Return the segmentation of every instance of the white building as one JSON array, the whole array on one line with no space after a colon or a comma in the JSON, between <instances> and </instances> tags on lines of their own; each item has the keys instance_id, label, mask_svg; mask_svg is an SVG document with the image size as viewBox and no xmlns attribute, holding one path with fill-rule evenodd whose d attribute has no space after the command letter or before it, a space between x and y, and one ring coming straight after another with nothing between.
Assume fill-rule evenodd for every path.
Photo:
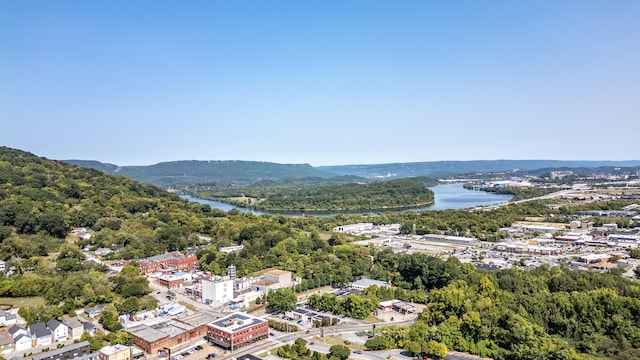
<instances>
[{"instance_id":1,"label":"white building","mask_svg":"<svg viewBox=\"0 0 640 360\"><path fill-rule=\"evenodd\" d=\"M202 280L202 301L213 305L214 306L220 306L229 302L233 299L233 295L234 285L233 280L227 278L223 278L219 276Z\"/></svg>"},{"instance_id":2,"label":"white building","mask_svg":"<svg viewBox=\"0 0 640 360\"><path fill-rule=\"evenodd\" d=\"M15 337L14 340L15 347L15 351L21 351L30 349L32 346L32 340L30 336L25 334L20 334Z\"/></svg>"},{"instance_id":3,"label":"white building","mask_svg":"<svg viewBox=\"0 0 640 360\"><path fill-rule=\"evenodd\" d=\"M389 287L391 286L389 282L382 281L365 278L366 279L362 279L352 282L351 284L351 288L358 291L362 291L366 289L371 286L375 285L379 288L384 287Z\"/></svg>"},{"instance_id":4,"label":"white building","mask_svg":"<svg viewBox=\"0 0 640 360\"><path fill-rule=\"evenodd\" d=\"M53 338L53 341L57 342L67 340L68 336L68 326L55 319L51 319L45 323L49 330L51 330Z\"/></svg>"},{"instance_id":5,"label":"white building","mask_svg":"<svg viewBox=\"0 0 640 360\"><path fill-rule=\"evenodd\" d=\"M236 246L224 247L220 247L219 250L221 252L227 253L228 254L241 251L245 247L242 245L238 245Z\"/></svg>"},{"instance_id":6,"label":"white building","mask_svg":"<svg viewBox=\"0 0 640 360\"><path fill-rule=\"evenodd\" d=\"M269 271L264 274L264 279L267 280L274 281L278 284L280 288L286 287L290 287L292 284L292 272L288 271L276 269Z\"/></svg>"}]
</instances>

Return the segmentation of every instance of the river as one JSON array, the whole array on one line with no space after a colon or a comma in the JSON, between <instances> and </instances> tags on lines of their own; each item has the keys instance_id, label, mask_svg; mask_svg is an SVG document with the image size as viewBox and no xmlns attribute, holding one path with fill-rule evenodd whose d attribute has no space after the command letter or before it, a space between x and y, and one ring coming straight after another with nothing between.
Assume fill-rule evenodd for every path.
<instances>
[{"instance_id":1,"label":"river","mask_svg":"<svg viewBox=\"0 0 640 360\"><path fill-rule=\"evenodd\" d=\"M434 210L457 209L463 209L497 204L505 202L511 199L511 195L498 194L465 189L462 184L441 184L430 188L434 193L435 200L433 204L425 207L406 209L401 211L411 210L411 211ZM222 210L226 212L233 209L237 209L244 212L252 212L256 215L263 215L269 213L235 206L221 202L208 200L185 195L181 195L182 198L191 201L209 205L213 208ZM293 213L278 213L277 214L292 216L300 216L301 212ZM323 213L321 214L311 213L315 216L331 216L336 214L329 214ZM342 213L345 214L354 214L352 213Z\"/></svg>"}]
</instances>

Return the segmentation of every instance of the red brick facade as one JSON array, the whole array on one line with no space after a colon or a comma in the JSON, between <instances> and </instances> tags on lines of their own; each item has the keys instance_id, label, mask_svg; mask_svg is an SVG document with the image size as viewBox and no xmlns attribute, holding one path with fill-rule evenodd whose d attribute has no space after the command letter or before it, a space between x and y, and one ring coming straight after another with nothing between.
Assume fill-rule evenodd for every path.
<instances>
[{"instance_id":1,"label":"red brick facade","mask_svg":"<svg viewBox=\"0 0 640 360\"><path fill-rule=\"evenodd\" d=\"M252 324L237 328L231 327L227 328L221 327L219 322L220 320L213 323L207 324L207 335L210 342L219 346L225 349L236 349L257 341L268 338L269 329L267 320L253 318L258 320L252 320ZM234 315L229 316L233 317Z\"/></svg>"},{"instance_id":2,"label":"red brick facade","mask_svg":"<svg viewBox=\"0 0 640 360\"><path fill-rule=\"evenodd\" d=\"M169 253L140 260L139 265L143 274L148 274L160 271L186 271L199 268L199 263L196 255L184 255L177 253Z\"/></svg>"}]
</instances>

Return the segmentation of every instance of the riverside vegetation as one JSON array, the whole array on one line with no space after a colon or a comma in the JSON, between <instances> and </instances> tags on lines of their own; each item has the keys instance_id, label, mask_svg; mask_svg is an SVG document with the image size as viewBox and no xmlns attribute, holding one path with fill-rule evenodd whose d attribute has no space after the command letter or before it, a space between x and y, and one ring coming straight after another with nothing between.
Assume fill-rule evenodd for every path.
<instances>
[{"instance_id":1,"label":"riverside vegetation","mask_svg":"<svg viewBox=\"0 0 640 360\"><path fill-rule=\"evenodd\" d=\"M506 206L493 211L431 211L404 213L385 212L370 216L364 215L302 218L273 215L258 216L238 211L222 212L200 204L187 202L158 188L91 170L41 158L18 150L0 147L0 257L17 273L11 276L0 275L0 296L44 296L46 305L21 309L21 313L30 323L71 313L77 308L108 302L112 304L100 318L105 328L115 330L109 341L127 343L126 333L118 339L117 315L156 306L149 297L148 283L133 264L116 276L108 275L102 266L83 263L83 248L110 247L110 259L137 259L165 252L197 247L202 269L225 276L227 265L235 264L238 277L273 268L287 269L302 279L295 292L331 284L342 285L362 276L393 282L395 289L370 289L362 295L339 299L326 295L313 299L318 307L356 317L368 314L378 301L394 298L428 304L417 323L409 327L380 328L377 335L367 345L370 349L400 347L414 353L447 349L473 352L498 359L635 359L640 358L640 287L636 281L622 277L615 271L606 273L574 271L561 267L542 267L532 270L515 269L486 272L452 258L445 260L423 254L406 254L352 244L355 237L330 231L334 226L364 221L384 224L400 222L403 232L429 232L474 236L493 242L503 236L498 229L532 215L552 221L569 222L572 212L568 209L551 210L542 202ZM86 227L95 236L83 242L69 234L75 227ZM218 246L244 244L242 252L230 254L218 252ZM622 208L626 201L607 202L608 208Z\"/></svg>"},{"instance_id":2,"label":"riverside vegetation","mask_svg":"<svg viewBox=\"0 0 640 360\"><path fill-rule=\"evenodd\" d=\"M415 178L411 179L401 179L369 183L357 183L305 186L267 186L237 187L221 186L205 189L201 185L199 190L191 190L190 194L204 199L220 201L234 205L264 211L302 211L307 212L332 211L368 211L406 208L424 206L432 204L434 200L434 194L425 186L438 184L436 180L425 178Z\"/></svg>"}]
</instances>

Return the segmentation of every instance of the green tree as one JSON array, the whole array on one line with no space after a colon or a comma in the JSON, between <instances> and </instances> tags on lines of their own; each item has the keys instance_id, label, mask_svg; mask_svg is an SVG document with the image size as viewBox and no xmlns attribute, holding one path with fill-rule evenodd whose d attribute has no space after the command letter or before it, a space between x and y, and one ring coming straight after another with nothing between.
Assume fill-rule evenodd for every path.
<instances>
[{"instance_id":1,"label":"green tree","mask_svg":"<svg viewBox=\"0 0 640 360\"><path fill-rule=\"evenodd\" d=\"M448 355L448 350L447 346L443 343L438 342L434 340L429 340L427 344L426 352L428 356L433 356L437 358L444 358Z\"/></svg>"},{"instance_id":2,"label":"green tree","mask_svg":"<svg viewBox=\"0 0 640 360\"><path fill-rule=\"evenodd\" d=\"M335 357L339 359L344 360L348 358L351 352L349 348L347 346L341 345L332 345L330 348L330 354L329 352L330 357Z\"/></svg>"},{"instance_id":3,"label":"green tree","mask_svg":"<svg viewBox=\"0 0 640 360\"><path fill-rule=\"evenodd\" d=\"M276 311L282 313L289 311L295 310L296 306L297 298L295 294L291 288L280 288L275 291L268 292L267 298L268 308Z\"/></svg>"}]
</instances>

